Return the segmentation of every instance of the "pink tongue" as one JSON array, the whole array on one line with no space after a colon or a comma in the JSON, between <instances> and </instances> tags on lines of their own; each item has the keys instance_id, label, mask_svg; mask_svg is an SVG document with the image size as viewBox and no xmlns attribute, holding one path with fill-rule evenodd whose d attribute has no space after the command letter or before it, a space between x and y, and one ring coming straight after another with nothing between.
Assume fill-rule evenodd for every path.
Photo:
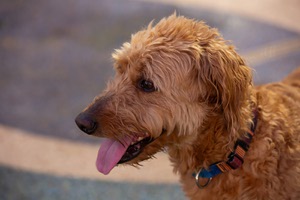
<instances>
[{"instance_id":1,"label":"pink tongue","mask_svg":"<svg viewBox=\"0 0 300 200\"><path fill-rule=\"evenodd\" d=\"M129 137L127 137L122 140L123 144L116 140L110 139L104 139L98 152L98 154L96 162L96 166L99 172L100 172L106 175L113 169L120 160L126 151L133 139Z\"/></svg>"}]
</instances>

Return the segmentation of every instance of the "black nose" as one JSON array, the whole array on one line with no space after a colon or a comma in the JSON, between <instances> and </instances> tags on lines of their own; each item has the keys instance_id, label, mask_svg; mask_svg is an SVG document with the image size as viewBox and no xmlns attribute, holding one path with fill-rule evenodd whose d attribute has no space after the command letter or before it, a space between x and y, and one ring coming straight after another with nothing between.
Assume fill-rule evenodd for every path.
<instances>
[{"instance_id":1,"label":"black nose","mask_svg":"<svg viewBox=\"0 0 300 200\"><path fill-rule=\"evenodd\" d=\"M92 134L97 128L97 123L90 115L83 113L81 113L76 117L75 122L79 128L80 129L84 132L88 134Z\"/></svg>"}]
</instances>

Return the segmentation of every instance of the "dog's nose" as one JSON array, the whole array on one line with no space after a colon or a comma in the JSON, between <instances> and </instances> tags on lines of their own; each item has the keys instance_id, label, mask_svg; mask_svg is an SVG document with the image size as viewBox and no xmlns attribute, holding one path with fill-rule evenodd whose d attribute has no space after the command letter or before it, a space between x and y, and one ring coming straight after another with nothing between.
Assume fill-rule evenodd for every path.
<instances>
[{"instance_id":1,"label":"dog's nose","mask_svg":"<svg viewBox=\"0 0 300 200\"><path fill-rule=\"evenodd\" d=\"M93 134L97 128L97 122L89 115L85 113L81 113L76 117L75 122L79 128L80 129L84 132L88 134Z\"/></svg>"}]
</instances>

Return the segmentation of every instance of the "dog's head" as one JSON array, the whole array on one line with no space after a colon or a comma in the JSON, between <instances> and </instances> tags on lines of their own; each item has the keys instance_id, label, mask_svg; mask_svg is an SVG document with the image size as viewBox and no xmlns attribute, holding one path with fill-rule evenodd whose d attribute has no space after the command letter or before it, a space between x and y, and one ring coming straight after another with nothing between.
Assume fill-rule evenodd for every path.
<instances>
[{"instance_id":1,"label":"dog's head","mask_svg":"<svg viewBox=\"0 0 300 200\"><path fill-rule=\"evenodd\" d=\"M247 91L251 84L251 73L232 47L227 45L216 30L209 27L203 23L173 15L162 20L154 27L150 24L147 28L133 35L130 43L126 43L117 51L113 55L116 74L113 80L109 82L105 91L100 95L76 118L76 122L80 129L89 134L106 138L101 146L98 154L97 163L98 170L106 175L112 168L119 163L135 164L150 157L167 146L185 144L196 138L203 124L214 111L222 115L229 131L234 130L238 126L241 113L239 109L249 95Z\"/></svg>"}]
</instances>

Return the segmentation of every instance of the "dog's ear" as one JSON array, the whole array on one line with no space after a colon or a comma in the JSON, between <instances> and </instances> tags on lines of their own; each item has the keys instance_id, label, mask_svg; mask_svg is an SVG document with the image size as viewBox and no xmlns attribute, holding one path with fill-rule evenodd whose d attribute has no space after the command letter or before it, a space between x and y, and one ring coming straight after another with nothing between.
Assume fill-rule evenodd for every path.
<instances>
[{"instance_id":1,"label":"dog's ear","mask_svg":"<svg viewBox=\"0 0 300 200\"><path fill-rule=\"evenodd\" d=\"M213 107L222 112L227 125L228 131L233 131L240 126L244 118L242 110L248 102L247 102L250 97L250 88L252 85L252 74L250 68L246 66L243 60L236 52L233 47L227 44L219 35L216 30L208 40L203 42L200 45L201 52L199 57L197 78L201 91L204 91L204 95L202 98Z\"/></svg>"}]
</instances>

